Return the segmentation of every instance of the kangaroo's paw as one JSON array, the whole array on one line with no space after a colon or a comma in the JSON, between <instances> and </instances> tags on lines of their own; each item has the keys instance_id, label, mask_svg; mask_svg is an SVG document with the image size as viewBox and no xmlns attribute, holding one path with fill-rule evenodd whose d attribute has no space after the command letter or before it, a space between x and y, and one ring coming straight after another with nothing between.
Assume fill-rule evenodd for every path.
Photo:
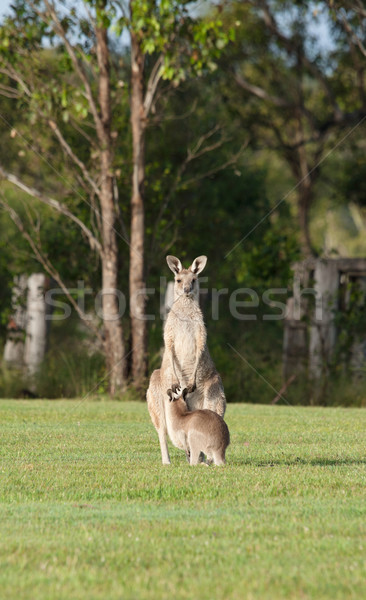
<instances>
[{"instance_id":1,"label":"kangaroo's paw","mask_svg":"<svg viewBox=\"0 0 366 600\"><path fill-rule=\"evenodd\" d=\"M180 385L179 383L175 383L171 385L171 390L172 388L173 393L177 393L177 389L178 390L180 389Z\"/></svg>"},{"instance_id":2,"label":"kangaroo's paw","mask_svg":"<svg viewBox=\"0 0 366 600\"><path fill-rule=\"evenodd\" d=\"M196 389L196 384L194 383L192 383L187 386L187 393L193 393Z\"/></svg>"}]
</instances>

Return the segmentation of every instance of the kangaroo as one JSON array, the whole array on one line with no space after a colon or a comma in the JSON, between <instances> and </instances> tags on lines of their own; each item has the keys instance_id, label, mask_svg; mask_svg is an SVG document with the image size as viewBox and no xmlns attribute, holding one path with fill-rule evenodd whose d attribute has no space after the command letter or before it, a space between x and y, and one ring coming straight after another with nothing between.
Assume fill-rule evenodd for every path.
<instances>
[{"instance_id":1,"label":"kangaroo","mask_svg":"<svg viewBox=\"0 0 366 600\"><path fill-rule=\"evenodd\" d=\"M179 259L173 256L167 256L167 262L169 267L175 275L174 292L174 301L166 321L164 329L164 338L165 348L161 368L156 370L152 373L147 394L148 409L153 423L158 433L163 464L170 464L170 460L167 442L167 433L172 440L173 431L171 422L170 413L167 409L169 402L165 390L171 389L175 392L178 387L187 388L189 395L187 402L188 410L209 409L224 417L226 402L223 384L211 358L206 343L206 331L201 310L198 303L199 285L197 277L205 267L207 260L207 256L200 256L196 258L188 269L184 269Z\"/></svg>"},{"instance_id":2,"label":"kangaroo","mask_svg":"<svg viewBox=\"0 0 366 600\"><path fill-rule=\"evenodd\" d=\"M189 412L186 405L187 387L182 391L180 387L174 392L170 389L166 390L170 400L169 410L172 427L174 433L172 439L173 443L179 448L184 449L191 466L199 463L200 452L204 452L207 456L208 460L213 461L217 465L225 465L225 451L230 442L230 437L227 425L221 416L210 410L197 410Z\"/></svg>"}]
</instances>

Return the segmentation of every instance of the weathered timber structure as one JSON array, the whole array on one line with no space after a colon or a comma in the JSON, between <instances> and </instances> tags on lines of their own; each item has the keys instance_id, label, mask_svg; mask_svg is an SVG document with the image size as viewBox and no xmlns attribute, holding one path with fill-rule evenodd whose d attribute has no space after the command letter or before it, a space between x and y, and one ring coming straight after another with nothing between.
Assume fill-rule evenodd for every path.
<instances>
[{"instance_id":1,"label":"weathered timber structure","mask_svg":"<svg viewBox=\"0 0 366 600\"><path fill-rule=\"evenodd\" d=\"M284 329L283 358L283 372L285 380L297 373L307 372L310 379L318 380L326 374L341 332L337 326L337 316L349 308L352 291L357 290L360 304L366 304L366 258L344 258L330 259L316 258L294 264L293 296L287 301L287 310ZM366 333L361 331L352 342L351 353L351 365L355 373L366 368Z\"/></svg>"}]
</instances>

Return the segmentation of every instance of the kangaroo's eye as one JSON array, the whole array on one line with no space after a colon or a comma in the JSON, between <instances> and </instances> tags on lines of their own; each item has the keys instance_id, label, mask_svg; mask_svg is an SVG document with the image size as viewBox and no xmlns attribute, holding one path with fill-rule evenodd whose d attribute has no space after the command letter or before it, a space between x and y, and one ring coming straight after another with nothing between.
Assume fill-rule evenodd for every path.
<instances>
[{"instance_id":1,"label":"kangaroo's eye","mask_svg":"<svg viewBox=\"0 0 366 600\"><path fill-rule=\"evenodd\" d=\"M181 279L177 279L177 282L180 283L181 281Z\"/></svg>"}]
</instances>

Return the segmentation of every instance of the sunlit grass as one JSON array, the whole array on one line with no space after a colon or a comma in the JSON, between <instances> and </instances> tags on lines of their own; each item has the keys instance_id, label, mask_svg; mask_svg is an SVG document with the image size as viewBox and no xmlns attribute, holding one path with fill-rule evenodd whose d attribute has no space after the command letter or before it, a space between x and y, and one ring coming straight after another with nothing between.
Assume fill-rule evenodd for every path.
<instances>
[{"instance_id":1,"label":"sunlit grass","mask_svg":"<svg viewBox=\"0 0 366 600\"><path fill-rule=\"evenodd\" d=\"M232 441L227 453L228 464L223 468L189 467L182 452L171 449L172 466L162 467L157 437L143 403L59 401L0 401L1 442L0 537L1 564L0 579L1 598L74 599L151 599L190 598L194 599L359 598L366 596L366 506L365 501L366 467L365 451L366 412L360 410L228 405L227 417Z\"/></svg>"}]
</instances>

